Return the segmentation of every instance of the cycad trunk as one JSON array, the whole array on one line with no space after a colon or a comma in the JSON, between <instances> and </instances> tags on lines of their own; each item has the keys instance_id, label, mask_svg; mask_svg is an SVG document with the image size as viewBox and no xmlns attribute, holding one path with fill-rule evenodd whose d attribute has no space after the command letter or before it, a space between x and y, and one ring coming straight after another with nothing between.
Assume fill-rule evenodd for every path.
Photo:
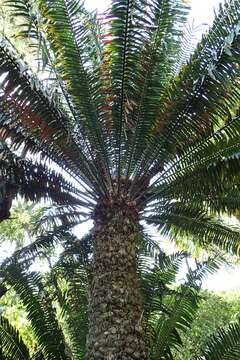
<instances>
[{"instance_id":1,"label":"cycad trunk","mask_svg":"<svg viewBox=\"0 0 240 360\"><path fill-rule=\"evenodd\" d=\"M95 215L95 224L93 245L94 253L93 276L89 299L89 332L87 344L87 360L119 360L146 359L145 348L142 324L142 309L139 291L139 283L136 271L136 238L138 234L138 217L133 207L122 204L113 204L109 207L103 206L98 206Z\"/></svg>"}]
</instances>

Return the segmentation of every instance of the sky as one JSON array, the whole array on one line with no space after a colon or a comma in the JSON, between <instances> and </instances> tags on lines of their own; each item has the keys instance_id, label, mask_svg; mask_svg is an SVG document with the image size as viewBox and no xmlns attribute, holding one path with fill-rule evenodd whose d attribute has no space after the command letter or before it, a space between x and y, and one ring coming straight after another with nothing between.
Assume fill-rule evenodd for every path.
<instances>
[{"instance_id":1,"label":"sky","mask_svg":"<svg viewBox=\"0 0 240 360\"><path fill-rule=\"evenodd\" d=\"M192 6L191 17L195 18L196 24L206 23L210 25L214 17L214 8L217 9L220 2L223 2L219 0L186 0L184 1L188 3ZM110 3L110 1L108 0L85 0L85 5L89 10L93 10L98 9L99 13L105 10Z\"/></svg>"}]
</instances>

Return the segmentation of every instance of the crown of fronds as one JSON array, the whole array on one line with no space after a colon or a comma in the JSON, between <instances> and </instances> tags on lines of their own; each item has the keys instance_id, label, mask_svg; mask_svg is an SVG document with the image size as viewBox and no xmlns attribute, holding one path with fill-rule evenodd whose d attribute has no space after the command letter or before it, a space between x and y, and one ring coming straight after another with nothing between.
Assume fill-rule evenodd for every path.
<instances>
[{"instance_id":1,"label":"crown of fronds","mask_svg":"<svg viewBox=\"0 0 240 360\"><path fill-rule=\"evenodd\" d=\"M240 205L239 186L239 174L240 126L238 110L240 95L239 87L240 63L240 1L230 0L221 6L212 26L193 51L186 51L186 40L189 35L186 25L190 9L184 0L113 0L109 9L101 15L87 11L80 0L61 0L55 1L5 0L6 6L19 22L18 36L29 40L33 54L37 57L42 81L33 73L6 38L2 38L0 46L0 134L2 141L6 140L10 150L3 146L1 152L1 193L6 202L18 193L32 200L49 199L58 205L56 216L72 225L81 217L89 218L96 203L101 200L108 204L123 198L125 202L137 207L141 218L159 227L160 231L173 237L177 234L197 239L203 245L213 243L236 253L239 249L239 232L222 224L214 215L223 213L234 214ZM37 61L33 61L32 68L36 69ZM0 218L8 217L8 212Z\"/></svg>"}]
</instances>

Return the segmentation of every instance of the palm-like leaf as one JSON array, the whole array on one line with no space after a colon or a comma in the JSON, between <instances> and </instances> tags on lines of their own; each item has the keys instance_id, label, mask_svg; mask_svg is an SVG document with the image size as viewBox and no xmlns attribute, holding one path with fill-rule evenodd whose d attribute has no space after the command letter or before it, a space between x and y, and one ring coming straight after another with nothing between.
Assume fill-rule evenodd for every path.
<instances>
[{"instance_id":1,"label":"palm-like leaf","mask_svg":"<svg viewBox=\"0 0 240 360\"><path fill-rule=\"evenodd\" d=\"M148 222L156 225L159 224L159 229L162 234L166 235L170 235L173 239L178 236L188 237L197 241L202 245L208 247L215 244L221 248L237 254L239 253L239 241L240 241L238 228L230 227L225 225L221 221L211 217L202 210L193 206L177 202L164 207L164 212L160 211L157 216L148 216Z\"/></svg>"},{"instance_id":2,"label":"palm-like leaf","mask_svg":"<svg viewBox=\"0 0 240 360\"><path fill-rule=\"evenodd\" d=\"M45 358L51 360L66 360L67 356L65 352L65 345L64 338L57 322L54 310L46 294L43 290L43 285L40 276L35 273L27 273L18 266L14 264L10 264L5 270L1 269L1 275L10 286L12 286L20 298L26 308L28 316L32 326L40 348Z\"/></svg>"},{"instance_id":3,"label":"palm-like leaf","mask_svg":"<svg viewBox=\"0 0 240 360\"><path fill-rule=\"evenodd\" d=\"M211 132L228 118L229 110L231 111L238 103L239 94L237 82L233 83L235 78L238 82L236 75L238 70L238 35L239 7L237 3L232 1L230 5L221 10L208 35L204 37L188 65L184 68L179 77L166 92L163 105L159 114L159 120L154 125L151 136L153 139L148 144L149 152L147 158L149 164L149 159L155 162L156 156L160 163L167 163L170 155L180 151L189 144L189 139L191 139L190 143L197 139L201 138L204 134ZM231 55L225 49L230 46L232 51ZM226 91L229 96L227 102L225 101L226 95Z\"/></svg>"},{"instance_id":4,"label":"palm-like leaf","mask_svg":"<svg viewBox=\"0 0 240 360\"><path fill-rule=\"evenodd\" d=\"M152 271L148 269L147 273L143 274L143 279L147 279L144 289L146 308L145 312L146 326L146 332L149 354L149 359L173 359L173 351L179 349L182 345L181 332L191 327L192 322L197 312L199 300L201 299L200 292L202 280L207 274L216 271L222 265L222 260L220 257L210 258L205 262L197 264L196 270L189 269L186 278L186 282L174 290L168 285L172 285L175 279L182 261L186 254L178 254L175 258L165 257L160 261L161 267L156 267Z\"/></svg>"},{"instance_id":5,"label":"palm-like leaf","mask_svg":"<svg viewBox=\"0 0 240 360\"><path fill-rule=\"evenodd\" d=\"M24 260L24 267L29 266L24 249L16 254L2 266L1 277L5 277L5 281L12 285L23 301L37 337L40 347L45 355L52 351L51 338L39 337L40 331L47 334L55 324L51 316L51 328L48 319L48 311L52 311L49 306L53 299L57 300L62 310L63 328L66 332L68 341L69 351L73 359L82 360L84 357L87 328L87 296L88 282L91 277L91 239L85 238L79 241L71 235L67 238L65 234L65 249L56 265L52 268L48 277L48 282L44 284L51 288L51 299L46 290L42 285L39 275L24 272L15 264L16 258ZM199 292L203 278L209 273L216 271L221 265L223 260L219 257L211 258L203 263L198 263L195 270L188 270L186 283L175 289L173 287L182 262L186 257L187 253L179 253L169 256L160 251L154 262L152 258L147 258L144 250L144 255L139 257L138 270L141 277L144 308L144 321L146 337L146 342L149 348L149 359L171 359L171 353L182 346L181 337L181 331L185 330L190 327L198 307ZM45 312L45 317L40 321L35 312L37 298ZM64 280L67 285L66 291L62 285ZM18 268L18 276L12 277ZM42 313L38 303L38 310L41 315Z\"/></svg>"},{"instance_id":6,"label":"palm-like leaf","mask_svg":"<svg viewBox=\"0 0 240 360\"><path fill-rule=\"evenodd\" d=\"M62 309L65 327L69 338L71 351L74 360L80 360L84 359L88 324L87 319L87 303L88 279L86 259L85 254L86 250L83 245L84 241L83 239L80 243L78 242L73 245L68 246L53 269L52 273L55 277L56 290L56 297ZM59 289L58 282L64 279L67 283L67 290L65 294Z\"/></svg>"},{"instance_id":7,"label":"palm-like leaf","mask_svg":"<svg viewBox=\"0 0 240 360\"><path fill-rule=\"evenodd\" d=\"M34 36L43 39L59 90L60 103L52 102L21 61L16 61L16 54L8 51L8 45L1 44L2 60L2 129L4 137L11 136L15 143L19 141L28 151L37 152L41 147L46 158L50 158L71 174L84 188L89 201L99 196L108 198L121 189L122 175L128 175L123 190L142 208L156 199L165 205L172 199L181 198L187 201L195 195L200 206L210 206L208 200L211 196L212 211L216 210L213 199L226 198L223 208L226 212L229 202L222 181L229 182L228 192L232 193L238 184L237 173L237 160L231 157L239 151L238 139L240 131L238 118L226 123L230 115L234 113L239 98L237 90L238 68L238 2L232 1L220 10L211 30L203 38L192 57L176 77L176 68L180 67L185 24L189 9L183 1L162 1L150 2L114 1L111 8L101 20L88 13L78 1L60 1L54 3L42 0L36 7L29 1L23 0L18 4L12 0L6 2L16 16L23 16L29 29L33 28ZM12 126L13 120L18 125L15 131ZM231 171L225 171L228 165Z\"/></svg>"},{"instance_id":8,"label":"palm-like leaf","mask_svg":"<svg viewBox=\"0 0 240 360\"><path fill-rule=\"evenodd\" d=\"M37 236L35 240L30 244L21 248L21 249L14 252L11 256L7 258L0 264L3 269L7 269L9 265L18 263L18 264L22 263L28 265L32 263L36 258L42 255L46 255L50 251L57 245L71 242L75 242L75 238L70 231L63 226L59 226L44 233Z\"/></svg>"},{"instance_id":9,"label":"palm-like leaf","mask_svg":"<svg viewBox=\"0 0 240 360\"><path fill-rule=\"evenodd\" d=\"M86 49L89 44L85 44L89 41L88 31L81 18L84 14L82 7L78 1L59 1L55 4L50 1L44 1L40 3L40 10L43 16L46 20L46 28L50 44L56 55L56 66L61 76L65 81L66 85L66 89L71 96L75 108L77 108L78 121L80 126L83 126L85 136L87 136L91 147L95 146L99 154L99 161L103 158L102 165L105 167L108 162L105 141L102 129L99 123L98 113L99 99L95 98L99 96L99 87L96 86L96 80L95 73L89 65L89 57L86 56Z\"/></svg>"},{"instance_id":10,"label":"palm-like leaf","mask_svg":"<svg viewBox=\"0 0 240 360\"><path fill-rule=\"evenodd\" d=\"M29 160L26 160L14 154L5 146L0 151L1 160L0 161L0 171L2 182L2 197L12 196L13 199L17 193L18 193L28 200L35 201L42 199L52 199L55 203L81 204L81 200L77 198L78 190L71 185L63 176L58 174L53 170L48 169L48 167ZM87 205L83 201L82 205Z\"/></svg>"},{"instance_id":11,"label":"palm-like leaf","mask_svg":"<svg viewBox=\"0 0 240 360\"><path fill-rule=\"evenodd\" d=\"M90 216L90 214L84 211L82 207L71 205L53 205L43 209L41 218L37 219L39 220L35 222L35 229L37 232L44 233L54 228L57 228L61 226L65 226L65 229L73 227L82 223L88 220Z\"/></svg>"},{"instance_id":12,"label":"palm-like leaf","mask_svg":"<svg viewBox=\"0 0 240 360\"><path fill-rule=\"evenodd\" d=\"M80 162L86 165L86 155L83 150L87 146L83 143L81 147L77 146L74 138L73 129L71 129L71 124L66 116L57 109L52 103L51 99L39 87L39 82L31 76L29 79L29 73L23 62L15 60L12 54L13 50L9 53L3 38L0 49L1 53L1 73L2 77L1 86L3 90L1 97L1 101L3 108L3 115L1 119L2 133L3 137L11 136L15 142L18 138L17 133L24 134L26 131L31 134L31 138L30 149L33 142L34 146L33 150L39 149L45 150L49 158L61 164L61 159L65 157L65 168L73 174L79 173L78 166ZM81 170L80 178L85 178L85 182L89 182ZM13 121L16 134L11 131L12 125ZM85 170L91 176L89 170L90 162ZM26 136L24 141L27 148L28 144ZM20 141L24 140L20 136Z\"/></svg>"},{"instance_id":13,"label":"palm-like leaf","mask_svg":"<svg viewBox=\"0 0 240 360\"><path fill-rule=\"evenodd\" d=\"M10 359L23 360L30 360L30 357L28 349L21 338L18 331L12 327L8 320L2 316L0 318L0 338L1 344L0 351L1 359L4 360Z\"/></svg>"},{"instance_id":14,"label":"palm-like leaf","mask_svg":"<svg viewBox=\"0 0 240 360\"><path fill-rule=\"evenodd\" d=\"M202 351L202 355L197 360L235 360L239 359L240 353L240 328L239 321L228 325L224 328L219 329L207 342L205 349Z\"/></svg>"}]
</instances>

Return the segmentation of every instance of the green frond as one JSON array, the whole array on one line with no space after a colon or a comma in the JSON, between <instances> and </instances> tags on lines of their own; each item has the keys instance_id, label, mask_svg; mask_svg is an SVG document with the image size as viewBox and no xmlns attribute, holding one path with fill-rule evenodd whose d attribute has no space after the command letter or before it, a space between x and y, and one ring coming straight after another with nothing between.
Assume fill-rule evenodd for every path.
<instances>
[{"instance_id":1,"label":"green frond","mask_svg":"<svg viewBox=\"0 0 240 360\"><path fill-rule=\"evenodd\" d=\"M42 199L46 200L50 199L54 202L61 204L71 204L88 206L88 203L78 198L78 190L61 175L51 169L51 170L45 165L25 159L16 155L5 146L0 149L0 170L1 182L2 182L0 191L3 198L10 196L13 199L18 193L27 200L38 201Z\"/></svg>"},{"instance_id":2,"label":"green frond","mask_svg":"<svg viewBox=\"0 0 240 360\"><path fill-rule=\"evenodd\" d=\"M87 138L96 158L96 152L98 157L95 161L101 161L101 164L106 173L110 176L108 154L106 150L106 136L104 136L104 129L102 129L100 119L98 116L101 100L99 100L101 84L100 79L96 77L95 69L91 67L88 48L92 45L95 49L95 44L89 33L89 27L86 23L86 11L81 3L75 0L63 0L56 2L40 0L39 10L45 20L45 28L47 37L55 56L55 66L61 77L64 81L66 88L71 97L78 118L77 120L84 134ZM109 181L108 177L105 181Z\"/></svg>"},{"instance_id":3,"label":"green frond","mask_svg":"<svg viewBox=\"0 0 240 360\"><path fill-rule=\"evenodd\" d=\"M184 253L176 255L175 260L165 256L170 267L175 264L175 270L172 274L174 275L169 283L168 277L166 282L164 277L165 272L158 267L147 271L146 275L151 277L151 272L155 279L154 284L149 280L148 287L157 290L157 284L162 287L159 292L150 292L148 297L145 300L148 305L148 309L150 316L146 318L147 322L146 327L146 337L148 345L149 355L149 359L153 360L162 359L173 359L173 351L177 351L182 345L181 333L189 329L197 313L200 298L200 292L202 280L207 274L212 273L219 269L223 261L221 257L215 256L202 263L197 263L194 270L189 267L185 281L182 285L176 286L176 277L183 259L188 257ZM172 285L175 284L174 291Z\"/></svg>"},{"instance_id":4,"label":"green frond","mask_svg":"<svg viewBox=\"0 0 240 360\"><path fill-rule=\"evenodd\" d=\"M55 288L55 297L59 304L61 309L61 312L64 323L64 333L66 334L71 351L74 360L83 360L84 358L88 325L87 315L88 291L90 272L89 259L91 251L89 248L90 237L86 236L79 241L72 236L72 240L65 244L64 250L59 259L52 269L50 275L49 284ZM63 292L61 284L65 284Z\"/></svg>"},{"instance_id":5,"label":"green frond","mask_svg":"<svg viewBox=\"0 0 240 360\"><path fill-rule=\"evenodd\" d=\"M186 280L184 284L177 287L176 282L176 278L179 273L183 260L187 258L187 254L183 253L167 256L163 252L159 259L159 265L153 266L153 261L149 261L149 264L145 261L141 267L141 276L144 311L144 323L147 347L149 350L149 359L169 359L173 350L178 349L182 346L181 336L180 333L190 327L198 309L199 293L203 279L207 274L212 273L219 269L223 262L221 257L215 256L202 263L197 263L193 271L190 267L186 276ZM144 270L144 263L146 265Z\"/></svg>"},{"instance_id":6,"label":"green frond","mask_svg":"<svg viewBox=\"0 0 240 360\"><path fill-rule=\"evenodd\" d=\"M203 202L206 204L206 208L213 214L226 214L230 216L237 214L237 213L240 208L240 197L239 190L237 189L226 189L225 193L221 195L216 195L209 198L203 198Z\"/></svg>"},{"instance_id":7,"label":"green frond","mask_svg":"<svg viewBox=\"0 0 240 360\"><path fill-rule=\"evenodd\" d=\"M238 107L239 100L238 81L239 75L239 6L238 1L232 1L227 5L220 12L212 28L205 37L188 65L183 69L178 78L172 83L170 83L169 88L163 96L160 103L159 112L154 125L149 136L147 147L143 157L142 164L145 162L144 169L149 169L152 165L157 163L160 165L166 164L173 155L178 154L190 143L203 136L210 133L221 125L228 119L229 113ZM231 50L231 54L227 50L230 45Z\"/></svg>"},{"instance_id":8,"label":"green frond","mask_svg":"<svg viewBox=\"0 0 240 360\"><path fill-rule=\"evenodd\" d=\"M40 0L35 3L30 0L6 0L8 6L22 22L23 36L33 37L45 59L45 79L41 83L29 70L8 41L0 42L0 136L9 146L4 145L0 155L0 220L8 217L13 198L18 194L34 201L50 201L55 204L47 208L35 229L36 241L16 252L0 265L0 277L15 290L26 309L39 345L35 360L84 359L87 329L87 291L92 279L93 244L91 235L80 240L70 231L72 227L94 216L94 227L98 232L98 214L95 207L101 205L125 212L132 208L137 221L144 221L158 229L160 233L174 240L184 239L191 240L210 251L220 249L238 255L240 248L240 230L236 227L228 226L216 216L223 214L234 214L240 208L240 127L239 123L240 35L240 0L229 0L221 7L212 27L200 42L189 60L188 55L192 50L187 49L185 26L189 10L186 0L112 0L111 8L99 17L96 13L88 13L80 0ZM137 269L140 279L143 303L143 323L150 360L173 359L173 353L182 346L181 333L189 328L197 311L201 284L206 274L215 272L223 261L219 255L188 270L185 283L179 286L175 282L183 260L189 256L184 252L167 257L161 250L161 246L143 232L141 223L137 242ZM47 256L57 243L65 249L47 275L49 282L43 280L40 275L27 270L37 256ZM220 331L212 341L213 347L222 340L217 360L226 354L240 355L235 350L235 328L231 341L227 330ZM63 333L58 323L53 304L60 307ZM210 344L202 359L212 359ZM49 293L43 287L49 285Z\"/></svg>"},{"instance_id":9,"label":"green frond","mask_svg":"<svg viewBox=\"0 0 240 360\"><path fill-rule=\"evenodd\" d=\"M141 260L141 256L149 256L153 258L154 260L158 256L161 251L158 241L151 236L151 235L147 233L146 228L145 230L143 229L140 234L138 238L138 252L140 255L140 262Z\"/></svg>"},{"instance_id":10,"label":"green frond","mask_svg":"<svg viewBox=\"0 0 240 360\"><path fill-rule=\"evenodd\" d=\"M152 314L157 311L162 311L163 305L163 300L164 296L169 296L172 292L169 286L173 284L180 269L183 260L187 255L183 253L177 253L173 255L168 256L161 252L160 252L158 257L153 264L153 259L148 257L140 257L140 261L138 262L138 266L139 276L141 280L141 290L143 302L144 314L144 321L146 324L146 331L148 331L148 321Z\"/></svg>"},{"instance_id":11,"label":"green frond","mask_svg":"<svg viewBox=\"0 0 240 360\"><path fill-rule=\"evenodd\" d=\"M38 2L30 0L22 0L18 1L14 0L3 0L3 6L10 15L14 18L14 22L17 24L18 30L15 34L14 38L10 38L14 43L17 39L20 43L23 42L28 45L31 50L31 57L34 58L33 63L31 66L38 71L46 71L50 67L51 69L51 62L49 58L48 44L47 43L43 31L42 20L38 11L37 6ZM29 56L24 53L25 48L22 49L20 45L18 48L21 53L25 58ZM51 77L51 70L49 75ZM52 82L49 80L48 84Z\"/></svg>"},{"instance_id":12,"label":"green frond","mask_svg":"<svg viewBox=\"0 0 240 360\"><path fill-rule=\"evenodd\" d=\"M155 340L149 354L149 358L152 360L163 359L168 359L173 349L176 349L182 345L182 342L178 330L186 330L190 325L193 320L198 308L198 295L192 289L182 286L180 293L176 295L169 307L169 314L161 314L154 319L154 315L151 320L155 329Z\"/></svg>"},{"instance_id":13,"label":"green frond","mask_svg":"<svg viewBox=\"0 0 240 360\"><path fill-rule=\"evenodd\" d=\"M240 207L239 184L238 184L227 187L228 185L213 189L212 192L208 192L208 190L204 191L201 195L199 192L197 196L196 192L192 197L191 202L192 206L200 207L201 206L204 211L212 216L218 216L216 217L227 216L231 217L238 213ZM189 203L191 197L190 193L179 197L183 203Z\"/></svg>"},{"instance_id":14,"label":"green frond","mask_svg":"<svg viewBox=\"0 0 240 360\"><path fill-rule=\"evenodd\" d=\"M33 8L33 2L30 0L22 0L18 1L14 0L4 0L3 4L15 19L18 18L20 21L19 28L21 29L17 35L18 36L20 36L24 38L38 39L39 35L39 27L37 19L37 15Z\"/></svg>"},{"instance_id":15,"label":"green frond","mask_svg":"<svg viewBox=\"0 0 240 360\"><path fill-rule=\"evenodd\" d=\"M240 238L240 232L238 228L231 227L226 225L220 220L207 214L203 209L179 202L175 202L166 206L156 214L148 216L145 220L149 223L157 226L161 234L166 235L173 239L177 238L178 236L192 239L204 247L208 247L212 245L215 245L224 250L235 254L239 254Z\"/></svg>"},{"instance_id":16,"label":"green frond","mask_svg":"<svg viewBox=\"0 0 240 360\"><path fill-rule=\"evenodd\" d=\"M162 89L173 72L173 64L178 48L182 25L187 19L187 6L181 1L113 1L111 10L107 18L111 22L109 42L109 56L113 94L115 98L112 115L115 132L114 137L116 142L115 146L117 151L116 156L118 160L118 175L123 174L122 167L126 166L125 174L129 175L132 171L132 163L135 157L135 152L140 153L145 143L144 131L148 128L152 118L158 106L158 100Z\"/></svg>"},{"instance_id":17,"label":"green frond","mask_svg":"<svg viewBox=\"0 0 240 360\"><path fill-rule=\"evenodd\" d=\"M77 251L74 249L74 245L71 244L64 252L61 256L60 259L54 267L53 271L56 275L58 281L66 281L67 291L63 294L57 294L57 299L62 309L65 326L65 330L68 336L71 350L74 360L83 360L85 352L86 339L88 324L87 313L88 276L84 251L85 250ZM79 245L81 246L81 241Z\"/></svg>"},{"instance_id":18,"label":"green frond","mask_svg":"<svg viewBox=\"0 0 240 360\"><path fill-rule=\"evenodd\" d=\"M67 228L71 228L82 223L90 219L90 214L85 211L82 207L72 205L67 205L51 206L43 209L42 215L40 219L35 223L35 229L42 233L48 231L53 228L59 227L60 226L64 226L67 230Z\"/></svg>"},{"instance_id":19,"label":"green frond","mask_svg":"<svg viewBox=\"0 0 240 360\"><path fill-rule=\"evenodd\" d=\"M0 65L1 85L3 91L0 94L0 103L3 110L3 117L1 115L2 137L7 139L10 135L13 141L18 140L18 133L25 135L27 133L26 141L29 136L31 140L35 145L35 150L42 151L42 155L56 162L62 168L66 169L70 174L83 180L85 184L92 186L91 183L97 184L95 176L99 176L95 166L87 158L88 154L85 143L77 144L73 135L71 122L64 113L57 109L51 98L47 95L45 90L41 88L39 80L30 75L29 71L22 59L16 60L17 54L15 54L13 49L8 50L9 44L3 39L0 46L0 52L1 58ZM15 131L11 131L13 124ZM29 146L27 151L32 151Z\"/></svg>"},{"instance_id":20,"label":"green frond","mask_svg":"<svg viewBox=\"0 0 240 360\"><path fill-rule=\"evenodd\" d=\"M180 50L178 55L175 60L176 61L175 66L175 76L177 76L180 72L183 67L188 64L189 61L195 50L195 47L198 41L198 35L203 31L205 24L196 25L193 19L192 23L188 23L184 26L183 33L180 40L181 42Z\"/></svg>"},{"instance_id":21,"label":"green frond","mask_svg":"<svg viewBox=\"0 0 240 360\"><path fill-rule=\"evenodd\" d=\"M36 240L30 244L16 251L9 257L3 260L1 264L1 268L6 269L10 265L15 263L22 264L31 264L35 259L35 258L41 256L39 255L44 255L54 248L58 244L66 242L72 242L73 236L70 231L63 226L58 226L60 227L55 228L36 237Z\"/></svg>"},{"instance_id":22,"label":"green frond","mask_svg":"<svg viewBox=\"0 0 240 360\"><path fill-rule=\"evenodd\" d=\"M148 14L143 15L147 19L147 23L142 25L144 29L142 37L143 44L139 61L130 65L136 68L132 75L131 91L135 93L130 96L128 90L127 95L129 98L129 108L127 116L132 129L129 133L127 145L129 150L126 155L127 161L127 171L131 173L140 159L147 142L146 136L158 113L161 95L176 71L177 63L181 61L180 56L184 31L184 26L187 20L189 8L182 0L174 1L164 0L146 4L145 8ZM131 102L134 104L130 107Z\"/></svg>"},{"instance_id":23,"label":"green frond","mask_svg":"<svg viewBox=\"0 0 240 360\"><path fill-rule=\"evenodd\" d=\"M44 291L44 287L39 274L35 273L28 273L20 268L22 267L15 264L11 264L5 269L0 268L1 277L4 277L5 281L14 289L24 305L27 312L27 316L31 323L32 327L40 348L43 353L45 358L51 360L68 360L65 351L65 341L56 319L55 311L51 304L51 301L48 294Z\"/></svg>"},{"instance_id":24,"label":"green frond","mask_svg":"<svg viewBox=\"0 0 240 360\"><path fill-rule=\"evenodd\" d=\"M216 131L212 133L208 136L203 138L198 139L191 145L186 148L178 158L173 160L173 164L171 166L171 170L175 169L174 170L178 173L180 169L190 165L193 169L200 165L203 166L207 166L212 163L212 164L224 158L229 157L238 153L239 149L239 145L238 141L240 133L239 117L235 117L226 123Z\"/></svg>"},{"instance_id":25,"label":"green frond","mask_svg":"<svg viewBox=\"0 0 240 360\"><path fill-rule=\"evenodd\" d=\"M238 167L239 159L238 155L239 149L239 138L240 130L238 117L237 117L220 129L204 139L198 141L178 157L169 162L168 167L157 176L147 191L153 194L147 198L148 203L156 198L161 199L180 198L187 201L191 198L191 201L195 201L209 204L213 203L212 210L214 209L214 199L222 198L226 198L225 206L226 212L231 213L232 206L228 200L228 196L237 191L239 182L238 175ZM226 208L229 203L229 212Z\"/></svg>"},{"instance_id":26,"label":"green frond","mask_svg":"<svg viewBox=\"0 0 240 360\"><path fill-rule=\"evenodd\" d=\"M202 206L206 211L213 210L222 203L224 207L219 210L225 210L225 214L231 214L235 206L230 200L235 192L236 196L239 192L239 157L238 156L224 159L224 158L208 166L202 166L191 172L186 172L182 177L180 173L175 175L180 175L178 179L174 180L168 184L163 184L162 188L159 186L156 194L156 198L159 199L159 203L172 199L172 198L181 200L187 203L191 202L196 204L196 206ZM221 202L217 202L219 198Z\"/></svg>"},{"instance_id":27,"label":"green frond","mask_svg":"<svg viewBox=\"0 0 240 360\"><path fill-rule=\"evenodd\" d=\"M218 254L215 249L214 255L208 255L208 259L204 261L200 262L196 260L195 261L195 267L193 271L190 267L188 270L188 272L186 275L187 282L194 288L196 289L200 289L204 280L206 279L208 275L211 275L217 272L221 267L227 263L226 259L219 253L220 254Z\"/></svg>"},{"instance_id":28,"label":"green frond","mask_svg":"<svg viewBox=\"0 0 240 360\"><path fill-rule=\"evenodd\" d=\"M122 160L124 139L128 131L132 131L131 124L128 113L136 107L135 100L133 77L140 72L137 67L139 58L141 54L142 48L146 40L147 33L142 30L149 25L149 17L147 11L147 1L141 1L125 0L119 1L113 0L111 6L111 10L108 16L110 23L110 35L109 46L110 54L109 58L111 75L111 83L114 100L112 110L112 114L114 130L114 140L115 154L117 165L117 174L119 179L121 174Z\"/></svg>"},{"instance_id":29,"label":"green frond","mask_svg":"<svg viewBox=\"0 0 240 360\"><path fill-rule=\"evenodd\" d=\"M8 319L1 315L0 320L0 354L1 360L6 360L10 359L19 360L30 360L30 357L29 352L27 347L21 338L20 334L19 334L18 330L11 326L11 325L8 320Z\"/></svg>"},{"instance_id":30,"label":"green frond","mask_svg":"<svg viewBox=\"0 0 240 360\"><path fill-rule=\"evenodd\" d=\"M41 350L37 350L33 355L31 360L45 360L44 356Z\"/></svg>"},{"instance_id":31,"label":"green frond","mask_svg":"<svg viewBox=\"0 0 240 360\"><path fill-rule=\"evenodd\" d=\"M207 342L205 347L202 352L201 356L196 359L201 360L238 360L240 356L240 325L238 321L218 330L213 336L211 336Z\"/></svg>"}]
</instances>

